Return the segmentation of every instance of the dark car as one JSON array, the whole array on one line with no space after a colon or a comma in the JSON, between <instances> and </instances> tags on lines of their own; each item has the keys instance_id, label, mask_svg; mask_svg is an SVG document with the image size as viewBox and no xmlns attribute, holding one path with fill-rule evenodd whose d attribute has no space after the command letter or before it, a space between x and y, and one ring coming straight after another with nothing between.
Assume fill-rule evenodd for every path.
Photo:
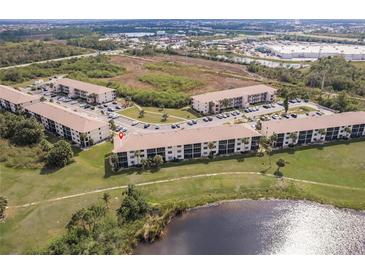
<instances>
[{"instance_id":1,"label":"dark car","mask_svg":"<svg viewBox=\"0 0 365 274\"><path fill-rule=\"evenodd\" d=\"M290 115L292 116L290 117L297 118L298 116L298 115L294 113Z\"/></svg>"},{"instance_id":2,"label":"dark car","mask_svg":"<svg viewBox=\"0 0 365 274\"><path fill-rule=\"evenodd\" d=\"M212 121L214 119L211 117L207 117L209 121Z\"/></svg>"},{"instance_id":3,"label":"dark car","mask_svg":"<svg viewBox=\"0 0 365 274\"><path fill-rule=\"evenodd\" d=\"M151 125L149 124L144 124L144 126L143 126L145 129L149 127Z\"/></svg>"}]
</instances>

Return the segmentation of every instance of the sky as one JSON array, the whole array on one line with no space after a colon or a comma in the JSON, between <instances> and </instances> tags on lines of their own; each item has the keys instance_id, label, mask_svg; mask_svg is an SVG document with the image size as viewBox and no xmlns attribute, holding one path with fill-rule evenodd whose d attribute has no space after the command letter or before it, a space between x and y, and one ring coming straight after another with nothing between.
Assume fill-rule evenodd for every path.
<instances>
[{"instance_id":1,"label":"sky","mask_svg":"<svg viewBox=\"0 0 365 274\"><path fill-rule=\"evenodd\" d=\"M174 0L56 0L4 0L0 5L0 19L177 19L210 19L214 18L219 19L365 19L365 0L261 0Z\"/></svg>"}]
</instances>

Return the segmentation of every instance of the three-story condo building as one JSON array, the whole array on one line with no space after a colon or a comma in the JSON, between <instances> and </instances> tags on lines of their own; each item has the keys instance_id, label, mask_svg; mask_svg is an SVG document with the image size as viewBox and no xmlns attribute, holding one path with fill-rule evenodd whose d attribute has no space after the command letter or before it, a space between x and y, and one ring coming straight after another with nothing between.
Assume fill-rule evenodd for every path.
<instances>
[{"instance_id":1,"label":"three-story condo building","mask_svg":"<svg viewBox=\"0 0 365 274\"><path fill-rule=\"evenodd\" d=\"M55 86L55 91L67 94L68 97L73 98L80 98L85 100L89 103L101 104L115 100L116 96L115 90L107 87L101 86L80 81L66 78L63 78L56 81Z\"/></svg>"},{"instance_id":2,"label":"three-story condo building","mask_svg":"<svg viewBox=\"0 0 365 274\"><path fill-rule=\"evenodd\" d=\"M214 92L204 93L206 94L197 95L192 97L192 107L197 111L204 114L213 113L211 114L218 113L226 109L235 108L244 108L256 103L271 102L275 100L275 96L277 89L271 87L266 85L256 85L252 86L238 88Z\"/></svg>"},{"instance_id":3,"label":"three-story condo building","mask_svg":"<svg viewBox=\"0 0 365 274\"><path fill-rule=\"evenodd\" d=\"M107 122L74 112L61 106L46 102L40 102L25 107L25 111L42 123L47 130L64 138L82 147L86 147L102 141L110 137L109 126Z\"/></svg>"},{"instance_id":4,"label":"three-story condo building","mask_svg":"<svg viewBox=\"0 0 365 274\"><path fill-rule=\"evenodd\" d=\"M310 117L298 119L294 119L262 122L261 133L266 136L270 136L277 133L277 141L274 143L276 148L284 148L292 145L328 142L334 140L341 139L358 138L365 135L365 112L346 112L337 114L315 117Z\"/></svg>"},{"instance_id":5,"label":"three-story condo building","mask_svg":"<svg viewBox=\"0 0 365 274\"><path fill-rule=\"evenodd\" d=\"M19 91L11 87L0 85L0 104L1 108L5 109L12 112L17 112L23 109L24 107L34 103L40 102L40 98L36 96L30 95Z\"/></svg>"},{"instance_id":6,"label":"three-story condo building","mask_svg":"<svg viewBox=\"0 0 365 274\"><path fill-rule=\"evenodd\" d=\"M141 164L142 159L150 159L157 155L161 155L164 161L169 161L200 158L212 155L224 155L257 150L260 134L246 125L238 124L236 125L224 125L212 127L204 127L192 129L185 129L146 134L130 134L121 139L117 136L114 139L114 152L117 156L119 168L125 168Z\"/></svg>"}]
</instances>

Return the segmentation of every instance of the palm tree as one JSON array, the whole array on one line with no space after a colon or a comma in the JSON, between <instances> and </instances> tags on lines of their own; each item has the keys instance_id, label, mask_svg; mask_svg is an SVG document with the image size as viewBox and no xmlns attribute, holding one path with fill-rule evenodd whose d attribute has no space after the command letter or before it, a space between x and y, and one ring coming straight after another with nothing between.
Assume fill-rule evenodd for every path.
<instances>
[{"instance_id":1,"label":"palm tree","mask_svg":"<svg viewBox=\"0 0 365 274\"><path fill-rule=\"evenodd\" d=\"M212 151L214 147L215 146L213 142L209 142L208 144L209 154L211 156L213 156L213 151Z\"/></svg>"},{"instance_id":2,"label":"palm tree","mask_svg":"<svg viewBox=\"0 0 365 274\"><path fill-rule=\"evenodd\" d=\"M319 129L318 133L320 134L320 141L322 137L322 136L326 134L326 130L324 129Z\"/></svg>"},{"instance_id":3,"label":"palm tree","mask_svg":"<svg viewBox=\"0 0 365 274\"><path fill-rule=\"evenodd\" d=\"M297 141L298 137L298 134L295 132L291 132L293 133L290 133L289 137L292 141L293 146Z\"/></svg>"},{"instance_id":4,"label":"palm tree","mask_svg":"<svg viewBox=\"0 0 365 274\"><path fill-rule=\"evenodd\" d=\"M346 138L349 138L352 132L351 128L348 126L344 129L344 130L346 134Z\"/></svg>"},{"instance_id":5,"label":"palm tree","mask_svg":"<svg viewBox=\"0 0 365 274\"><path fill-rule=\"evenodd\" d=\"M135 151L134 155L137 159L138 164L140 164L140 160L141 152L142 151L138 150L136 151Z\"/></svg>"},{"instance_id":6,"label":"palm tree","mask_svg":"<svg viewBox=\"0 0 365 274\"><path fill-rule=\"evenodd\" d=\"M284 99L283 104L285 112L286 114L288 112L289 106L289 98L287 94Z\"/></svg>"},{"instance_id":7,"label":"palm tree","mask_svg":"<svg viewBox=\"0 0 365 274\"><path fill-rule=\"evenodd\" d=\"M271 136L270 138L263 136L262 136L259 141L259 156L264 156L262 155L267 154L269 157L269 164L271 169L272 164L271 161L272 143L273 142L271 138L275 138Z\"/></svg>"},{"instance_id":8,"label":"palm tree","mask_svg":"<svg viewBox=\"0 0 365 274\"><path fill-rule=\"evenodd\" d=\"M242 143L246 145L250 143L250 138L246 137L241 139Z\"/></svg>"},{"instance_id":9,"label":"palm tree","mask_svg":"<svg viewBox=\"0 0 365 274\"><path fill-rule=\"evenodd\" d=\"M149 159L147 159L143 158L142 160L141 158L141 165L143 169L145 169L149 167L150 166L150 162Z\"/></svg>"},{"instance_id":10,"label":"palm tree","mask_svg":"<svg viewBox=\"0 0 365 274\"><path fill-rule=\"evenodd\" d=\"M109 208L109 204L111 197L112 196L108 193L103 193L102 200L104 201L106 208Z\"/></svg>"}]
</instances>

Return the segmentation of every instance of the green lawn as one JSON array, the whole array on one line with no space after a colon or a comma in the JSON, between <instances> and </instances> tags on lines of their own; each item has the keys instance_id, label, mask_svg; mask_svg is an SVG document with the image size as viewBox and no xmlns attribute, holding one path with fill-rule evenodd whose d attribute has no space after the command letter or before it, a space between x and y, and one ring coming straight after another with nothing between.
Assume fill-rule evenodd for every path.
<instances>
[{"instance_id":1,"label":"green lawn","mask_svg":"<svg viewBox=\"0 0 365 274\"><path fill-rule=\"evenodd\" d=\"M144 110L148 112L152 112L159 113L159 115L163 115L161 114L166 113L170 115L185 119L194 119L200 117L199 113L196 112L189 107L181 108L182 109L165 108L161 109L156 107L143 107Z\"/></svg>"},{"instance_id":2,"label":"green lawn","mask_svg":"<svg viewBox=\"0 0 365 274\"><path fill-rule=\"evenodd\" d=\"M281 157L289 163L282 170L285 176L333 185L361 188L362 190L343 189L324 185L314 185L283 180L290 191L280 192L281 182L274 178L260 175L228 175L180 180L141 187L149 202L157 205L185 200L190 206L223 199L268 197L309 199L341 206L365 209L365 141L358 142L333 144L321 147L305 148L280 152L272 156L273 167L269 168L268 158L244 157L219 158L213 161L202 160L189 162L167 164L158 171L144 171L130 170L115 174L110 173L104 164L105 158L111 151L112 145L108 143L97 145L90 150L79 153L75 158L75 162L60 170L48 174L39 169L19 169L9 168L0 162L1 185L0 193L8 198L10 206L74 194L109 187L209 173L237 171L264 171L272 174L275 170L275 161ZM23 253L31 248L43 246L52 238L62 232L67 221L73 212L100 199L101 193L97 193L20 209L9 209L7 221L0 225L0 254L15 253ZM120 201L121 190L110 191L112 195L112 208L116 207Z\"/></svg>"},{"instance_id":3,"label":"green lawn","mask_svg":"<svg viewBox=\"0 0 365 274\"><path fill-rule=\"evenodd\" d=\"M158 112L158 108L142 108L146 111L145 112L143 117L139 117L139 109L135 106L132 107L121 111L120 110L119 114L138 120L147 123L161 124L166 123L172 123L181 122L185 120L173 117L168 117L166 121L162 121L162 116L164 112ZM149 113L147 109L152 109L151 111L155 111L158 113Z\"/></svg>"}]
</instances>

